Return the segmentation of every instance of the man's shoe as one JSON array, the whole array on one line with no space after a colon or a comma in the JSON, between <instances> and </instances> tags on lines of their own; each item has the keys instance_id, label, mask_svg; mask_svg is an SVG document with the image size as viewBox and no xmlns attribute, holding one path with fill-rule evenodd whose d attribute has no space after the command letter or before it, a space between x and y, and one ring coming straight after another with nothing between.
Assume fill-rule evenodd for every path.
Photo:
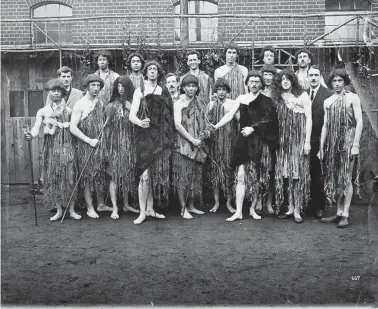
<instances>
[{"instance_id":1,"label":"man's shoe","mask_svg":"<svg viewBox=\"0 0 378 309\"><path fill-rule=\"evenodd\" d=\"M282 214L277 216L279 217L277 218L281 219L285 219L290 218L294 216L294 214Z\"/></svg>"},{"instance_id":2,"label":"man's shoe","mask_svg":"<svg viewBox=\"0 0 378 309\"><path fill-rule=\"evenodd\" d=\"M341 219L342 217L338 215L332 215L334 216L323 218L322 217L321 222L326 223L338 223Z\"/></svg>"},{"instance_id":3,"label":"man's shoe","mask_svg":"<svg viewBox=\"0 0 378 309\"><path fill-rule=\"evenodd\" d=\"M349 222L347 217L342 216L340 221L337 226L339 228L347 228L345 227L349 226Z\"/></svg>"},{"instance_id":4,"label":"man's shoe","mask_svg":"<svg viewBox=\"0 0 378 309\"><path fill-rule=\"evenodd\" d=\"M316 210L315 218L319 218L318 219L323 217L323 210L319 209Z\"/></svg>"}]
</instances>

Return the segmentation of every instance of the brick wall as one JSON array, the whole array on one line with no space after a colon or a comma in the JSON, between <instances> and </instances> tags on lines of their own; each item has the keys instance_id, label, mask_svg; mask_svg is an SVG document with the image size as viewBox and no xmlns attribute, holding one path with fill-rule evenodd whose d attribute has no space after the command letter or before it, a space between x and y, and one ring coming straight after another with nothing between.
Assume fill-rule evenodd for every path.
<instances>
[{"instance_id":1,"label":"brick wall","mask_svg":"<svg viewBox=\"0 0 378 309\"><path fill-rule=\"evenodd\" d=\"M102 45L107 46L120 44L125 41L125 36L130 34L132 43L136 44L136 38L144 34L147 43L173 43L173 36L174 20L167 18L153 19L154 14L169 16L174 12L173 4L176 0L150 0L146 1L132 0L59 0L60 3L72 6L73 12L73 17L80 17L99 16L107 14L118 14L125 17L113 20L108 19L70 22L69 24L72 31L73 44L77 46L84 45L87 41L91 46ZM223 0L219 2L218 14L278 14L293 14L316 13L324 12L325 0ZM251 42L253 33L256 41L280 41L293 40L300 41L304 39L305 25L303 20L297 19L270 18L256 20L256 33L251 24L237 37L236 41L243 42ZM2 22L1 27L2 34L1 41L2 46L13 45L31 45L31 33L30 22L16 22L12 23ZM45 1L39 0L3 0L1 4L1 19L20 18L30 18L30 8ZM250 19L242 18L219 18L218 25L220 38L225 34L225 39L230 39L248 23ZM313 39L324 33L324 18L313 18L307 20L306 35L308 39ZM151 17L142 20L128 19L129 14L143 14ZM373 9L378 10L378 0L373 0Z\"/></svg>"}]
</instances>

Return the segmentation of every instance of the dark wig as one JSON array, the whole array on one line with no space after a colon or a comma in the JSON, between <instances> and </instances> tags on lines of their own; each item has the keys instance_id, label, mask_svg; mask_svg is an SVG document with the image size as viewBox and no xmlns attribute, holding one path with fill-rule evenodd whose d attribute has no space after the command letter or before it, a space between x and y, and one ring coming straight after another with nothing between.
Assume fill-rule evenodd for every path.
<instances>
[{"instance_id":1,"label":"dark wig","mask_svg":"<svg viewBox=\"0 0 378 309\"><path fill-rule=\"evenodd\" d=\"M292 70L288 69L284 69L274 76L273 83L272 93L273 99L276 103L277 102L281 99L281 95L284 91L282 87L282 80L283 76L285 76L291 81L292 87L291 91L292 93L295 97L299 97L304 91L300 85L298 79L296 75Z\"/></svg>"},{"instance_id":2,"label":"dark wig","mask_svg":"<svg viewBox=\"0 0 378 309\"><path fill-rule=\"evenodd\" d=\"M162 76L163 72L162 67L156 60L149 60L151 61L147 61L144 66L142 70L142 73L145 78L146 76L147 70L149 66L154 65L156 65L158 69L158 77Z\"/></svg>"},{"instance_id":3,"label":"dark wig","mask_svg":"<svg viewBox=\"0 0 378 309\"><path fill-rule=\"evenodd\" d=\"M54 78L50 80L45 84L45 90L49 91L52 90L57 89L61 90L62 94L62 98L63 97L67 95L67 91L64 87L64 86L63 82L59 79L58 78Z\"/></svg>"},{"instance_id":4,"label":"dark wig","mask_svg":"<svg viewBox=\"0 0 378 309\"><path fill-rule=\"evenodd\" d=\"M125 97L127 101L132 102L133 96L135 89L134 85L129 77L124 75L125 76L119 76L115 81L113 87L112 96L110 100L110 102L112 102L118 99L121 97L118 91L118 84L122 84L124 88L125 93Z\"/></svg>"},{"instance_id":5,"label":"dark wig","mask_svg":"<svg viewBox=\"0 0 378 309\"><path fill-rule=\"evenodd\" d=\"M271 74L275 75L277 74L277 70L273 65L269 64L268 65L266 64L262 67L261 72L261 74L264 74L266 72L273 73Z\"/></svg>"},{"instance_id":6,"label":"dark wig","mask_svg":"<svg viewBox=\"0 0 378 309\"><path fill-rule=\"evenodd\" d=\"M97 66L99 56L102 56L107 58L109 66L111 66L113 63L113 58L111 52L107 50L101 50L98 52L97 53L95 57L95 62Z\"/></svg>"},{"instance_id":7,"label":"dark wig","mask_svg":"<svg viewBox=\"0 0 378 309\"><path fill-rule=\"evenodd\" d=\"M141 68L142 70L145 64L145 60L144 58L140 53L134 52L135 53L131 53L128 57L126 61L127 68L130 69L131 69L131 61L133 57L138 57L140 59L141 63Z\"/></svg>"},{"instance_id":8,"label":"dark wig","mask_svg":"<svg viewBox=\"0 0 378 309\"><path fill-rule=\"evenodd\" d=\"M336 76L340 76L344 81L344 86L350 85L351 81L349 76L346 70L342 68L335 68L337 69L333 69L328 77L327 82L327 87L328 85L329 89L333 89L332 85L332 81Z\"/></svg>"},{"instance_id":9,"label":"dark wig","mask_svg":"<svg viewBox=\"0 0 378 309\"><path fill-rule=\"evenodd\" d=\"M309 57L311 61L311 64L314 64L314 56L308 49L302 48L298 50L297 50L295 54L295 58L298 63L298 56L300 53L304 53L308 54Z\"/></svg>"},{"instance_id":10,"label":"dark wig","mask_svg":"<svg viewBox=\"0 0 378 309\"><path fill-rule=\"evenodd\" d=\"M274 55L274 60L273 64L276 61L277 57L277 52L275 48L271 46L265 46L262 50L259 56L259 59L262 63L264 56L265 52L268 51L272 52Z\"/></svg>"},{"instance_id":11,"label":"dark wig","mask_svg":"<svg viewBox=\"0 0 378 309\"><path fill-rule=\"evenodd\" d=\"M262 90L265 86L265 83L263 79L262 74L260 72L253 70L255 71L250 71L247 76L245 80L245 85L248 86L249 79L252 77L257 77L259 78L262 85L261 88Z\"/></svg>"}]
</instances>

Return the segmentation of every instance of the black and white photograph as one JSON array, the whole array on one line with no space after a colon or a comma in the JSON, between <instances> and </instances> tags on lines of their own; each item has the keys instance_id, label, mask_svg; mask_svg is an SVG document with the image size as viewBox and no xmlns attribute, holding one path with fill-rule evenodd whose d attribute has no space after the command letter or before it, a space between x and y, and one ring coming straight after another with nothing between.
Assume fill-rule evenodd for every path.
<instances>
[{"instance_id":1,"label":"black and white photograph","mask_svg":"<svg viewBox=\"0 0 378 309\"><path fill-rule=\"evenodd\" d=\"M0 5L1 93L1 306L5 308L44 307L98 308L211 307L378 307L378 0L1 0Z\"/></svg>"}]
</instances>

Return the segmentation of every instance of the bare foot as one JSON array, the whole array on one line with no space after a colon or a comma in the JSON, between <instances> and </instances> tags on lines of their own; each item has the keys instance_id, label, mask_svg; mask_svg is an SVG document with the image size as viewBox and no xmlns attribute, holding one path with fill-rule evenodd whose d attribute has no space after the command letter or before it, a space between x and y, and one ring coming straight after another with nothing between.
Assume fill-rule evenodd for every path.
<instances>
[{"instance_id":1,"label":"bare foot","mask_svg":"<svg viewBox=\"0 0 378 309\"><path fill-rule=\"evenodd\" d=\"M242 220L242 213L238 214L239 213L235 213L234 215L226 219L227 222L231 222L237 220Z\"/></svg>"},{"instance_id":2,"label":"bare foot","mask_svg":"<svg viewBox=\"0 0 378 309\"><path fill-rule=\"evenodd\" d=\"M235 213L236 212L236 208L235 210L231 205L231 203L226 203L226 206L229 212L231 213Z\"/></svg>"},{"instance_id":3,"label":"bare foot","mask_svg":"<svg viewBox=\"0 0 378 309\"><path fill-rule=\"evenodd\" d=\"M186 207L183 214L182 212L182 218L185 219L193 219L193 216L191 215L190 214L187 210Z\"/></svg>"},{"instance_id":4,"label":"bare foot","mask_svg":"<svg viewBox=\"0 0 378 309\"><path fill-rule=\"evenodd\" d=\"M69 213L71 218L75 220L80 220L82 218L81 215L80 215L73 211L70 211Z\"/></svg>"},{"instance_id":5,"label":"bare foot","mask_svg":"<svg viewBox=\"0 0 378 309\"><path fill-rule=\"evenodd\" d=\"M98 205L97 207L97 211L100 212L108 211L111 212L113 211L113 208L106 205Z\"/></svg>"},{"instance_id":6,"label":"bare foot","mask_svg":"<svg viewBox=\"0 0 378 309\"><path fill-rule=\"evenodd\" d=\"M215 203L214 207L210 209L210 212L217 212L217 211L219 208L219 203Z\"/></svg>"},{"instance_id":7,"label":"bare foot","mask_svg":"<svg viewBox=\"0 0 378 309\"><path fill-rule=\"evenodd\" d=\"M63 213L61 208L60 207L57 211L57 212L54 216L50 218L50 221L55 221L62 217Z\"/></svg>"},{"instance_id":8,"label":"bare foot","mask_svg":"<svg viewBox=\"0 0 378 309\"><path fill-rule=\"evenodd\" d=\"M258 215L253 208L250 208L250 210L249 215L253 217L253 219L258 220L262 219L260 218L262 217Z\"/></svg>"},{"instance_id":9,"label":"bare foot","mask_svg":"<svg viewBox=\"0 0 378 309\"><path fill-rule=\"evenodd\" d=\"M94 218L99 218L98 214L97 214L93 208L92 209L88 209L87 212L88 217L92 218L96 219Z\"/></svg>"},{"instance_id":10,"label":"bare foot","mask_svg":"<svg viewBox=\"0 0 378 309\"><path fill-rule=\"evenodd\" d=\"M270 206L268 203L267 208L267 212L271 215L275 214L274 213L274 211L271 204Z\"/></svg>"},{"instance_id":11,"label":"bare foot","mask_svg":"<svg viewBox=\"0 0 378 309\"><path fill-rule=\"evenodd\" d=\"M193 206L192 205L189 209L188 207L188 211L196 214L204 214L204 212L197 209Z\"/></svg>"},{"instance_id":12,"label":"bare foot","mask_svg":"<svg viewBox=\"0 0 378 309\"><path fill-rule=\"evenodd\" d=\"M114 210L111 215L111 218L114 219L119 219L118 210Z\"/></svg>"},{"instance_id":13,"label":"bare foot","mask_svg":"<svg viewBox=\"0 0 378 309\"><path fill-rule=\"evenodd\" d=\"M158 213L153 210L147 210L146 215L149 216L154 217L160 219L164 219L167 218L163 215Z\"/></svg>"},{"instance_id":14,"label":"bare foot","mask_svg":"<svg viewBox=\"0 0 378 309\"><path fill-rule=\"evenodd\" d=\"M135 225L136 224L141 224L146 218L146 214L143 212L141 212L138 218L133 221Z\"/></svg>"},{"instance_id":15,"label":"bare foot","mask_svg":"<svg viewBox=\"0 0 378 309\"><path fill-rule=\"evenodd\" d=\"M131 212L136 213L140 213L139 209L136 209L128 205L124 205L123 207L123 211L126 212L130 211Z\"/></svg>"}]
</instances>

